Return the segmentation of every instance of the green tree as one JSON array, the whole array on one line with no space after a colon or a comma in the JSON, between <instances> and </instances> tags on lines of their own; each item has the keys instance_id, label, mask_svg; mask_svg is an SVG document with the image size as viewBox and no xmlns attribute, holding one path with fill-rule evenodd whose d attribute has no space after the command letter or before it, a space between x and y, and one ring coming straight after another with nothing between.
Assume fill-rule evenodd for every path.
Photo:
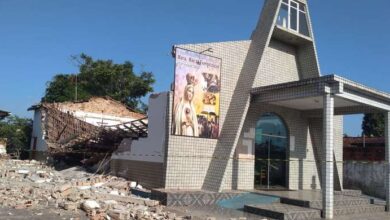
<instances>
[{"instance_id":1,"label":"green tree","mask_svg":"<svg viewBox=\"0 0 390 220\"><path fill-rule=\"evenodd\" d=\"M153 90L152 86L155 81L153 74L150 72L141 72L139 75L134 73L132 62L126 61L122 64L117 64L110 60L95 60L91 57L84 54L80 54L82 55L72 58L79 63L79 73L73 74L57 74L51 81L47 83L47 87L42 101L51 102L57 102L72 101L76 99L76 82L77 84L77 100L84 100L94 96L108 96L125 104L133 109L144 110L146 105L140 99Z\"/></svg>"},{"instance_id":2,"label":"green tree","mask_svg":"<svg viewBox=\"0 0 390 220\"><path fill-rule=\"evenodd\" d=\"M7 138L7 144L6 148L8 153L14 153L18 158L23 150L29 150L32 128L32 119L21 118L16 116L9 116L4 120L0 122L0 138Z\"/></svg>"},{"instance_id":3,"label":"green tree","mask_svg":"<svg viewBox=\"0 0 390 220\"><path fill-rule=\"evenodd\" d=\"M365 114L363 120L362 125L363 133L365 136L372 137L382 137L384 134L385 127L384 124L384 114L378 113L371 113L369 114Z\"/></svg>"},{"instance_id":4,"label":"green tree","mask_svg":"<svg viewBox=\"0 0 390 220\"><path fill-rule=\"evenodd\" d=\"M48 82L45 94L45 97L42 98L42 101L51 102L60 102L71 101L75 99L76 85L76 75L74 74L58 74L53 77L53 80ZM78 88L77 95L79 100L82 100L87 99L91 96L87 92L82 89L84 88Z\"/></svg>"}]
</instances>

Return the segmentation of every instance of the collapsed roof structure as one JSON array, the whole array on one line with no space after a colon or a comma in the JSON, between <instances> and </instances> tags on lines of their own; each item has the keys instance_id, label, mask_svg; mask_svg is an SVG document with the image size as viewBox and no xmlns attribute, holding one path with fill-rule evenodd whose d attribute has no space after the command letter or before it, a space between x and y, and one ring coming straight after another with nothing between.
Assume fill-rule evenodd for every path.
<instances>
[{"instance_id":1,"label":"collapsed roof structure","mask_svg":"<svg viewBox=\"0 0 390 220\"><path fill-rule=\"evenodd\" d=\"M31 149L33 153L33 158L37 159L36 155L44 152L49 154L68 153L110 153L114 151L122 140L124 138L136 139L147 136L147 119L145 115L136 112L132 110L125 105L108 97L94 97L88 100L76 102L48 103L42 103L32 106L27 110L34 110L34 121L31 144Z\"/></svg>"}]
</instances>

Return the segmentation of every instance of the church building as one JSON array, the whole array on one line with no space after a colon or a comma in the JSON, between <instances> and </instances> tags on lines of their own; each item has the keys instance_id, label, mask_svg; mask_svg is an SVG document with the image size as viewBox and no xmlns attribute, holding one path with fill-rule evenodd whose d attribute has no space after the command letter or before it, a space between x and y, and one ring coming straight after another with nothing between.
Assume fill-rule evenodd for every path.
<instances>
[{"instance_id":1,"label":"church building","mask_svg":"<svg viewBox=\"0 0 390 220\"><path fill-rule=\"evenodd\" d=\"M173 45L173 53L176 59L174 91L151 95L148 115L149 127L148 138L121 143L129 145L128 150L113 154L111 163L113 172L137 181L150 188L161 188L165 190L183 190L221 192L228 190L245 190L266 189L289 190L321 190L323 203L323 216L332 219L334 212L334 191L343 191L343 115L376 112L383 112L386 117L386 163L389 163L390 113L390 95L336 75L326 75L321 73L307 0L265 0L259 20L251 36L248 40ZM387 194L387 207L390 207L389 168L386 173ZM183 63L193 61L193 65Z\"/></svg>"}]
</instances>

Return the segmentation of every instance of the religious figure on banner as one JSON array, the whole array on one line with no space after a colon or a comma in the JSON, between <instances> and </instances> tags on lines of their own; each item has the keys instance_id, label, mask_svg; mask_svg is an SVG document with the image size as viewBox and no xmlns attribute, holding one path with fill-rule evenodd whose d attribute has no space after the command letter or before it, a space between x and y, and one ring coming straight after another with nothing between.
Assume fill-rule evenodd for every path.
<instances>
[{"instance_id":1,"label":"religious figure on banner","mask_svg":"<svg viewBox=\"0 0 390 220\"><path fill-rule=\"evenodd\" d=\"M187 84L184 88L183 94L180 100L175 109L175 114L174 125L175 135L179 135L192 136L198 137L199 135L198 125L198 121L193 101L195 94L195 86L197 82L194 75L189 72L186 76Z\"/></svg>"},{"instance_id":2,"label":"religious figure on banner","mask_svg":"<svg viewBox=\"0 0 390 220\"><path fill-rule=\"evenodd\" d=\"M179 48L175 48L175 74L172 119L171 134L175 135L204 138L211 138L215 139L219 138L219 118L221 82L221 65L222 59Z\"/></svg>"},{"instance_id":3,"label":"religious figure on banner","mask_svg":"<svg viewBox=\"0 0 390 220\"><path fill-rule=\"evenodd\" d=\"M207 85L205 89L205 91L209 92L210 93L218 93L220 91L219 80L217 75L215 74L203 72L202 74Z\"/></svg>"}]
</instances>

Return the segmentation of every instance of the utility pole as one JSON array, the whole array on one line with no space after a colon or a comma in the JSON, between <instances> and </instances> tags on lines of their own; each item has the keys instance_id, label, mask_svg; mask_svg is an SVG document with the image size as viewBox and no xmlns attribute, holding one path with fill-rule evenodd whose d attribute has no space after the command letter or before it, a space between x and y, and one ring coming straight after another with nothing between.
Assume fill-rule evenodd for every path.
<instances>
[{"instance_id":1,"label":"utility pole","mask_svg":"<svg viewBox=\"0 0 390 220\"><path fill-rule=\"evenodd\" d=\"M74 76L76 76L75 80L76 78L75 83L75 102L77 102L78 96L77 98L78 94L78 78L77 74Z\"/></svg>"},{"instance_id":2,"label":"utility pole","mask_svg":"<svg viewBox=\"0 0 390 220\"><path fill-rule=\"evenodd\" d=\"M365 136L364 132L362 132L363 146L364 149L366 147L366 143Z\"/></svg>"},{"instance_id":3,"label":"utility pole","mask_svg":"<svg viewBox=\"0 0 390 220\"><path fill-rule=\"evenodd\" d=\"M79 56L73 55L71 55L70 62L71 60L72 64L80 69L80 67L82 64L82 63L78 57ZM77 102L78 98L78 73L76 73L75 76L75 102Z\"/></svg>"}]
</instances>

